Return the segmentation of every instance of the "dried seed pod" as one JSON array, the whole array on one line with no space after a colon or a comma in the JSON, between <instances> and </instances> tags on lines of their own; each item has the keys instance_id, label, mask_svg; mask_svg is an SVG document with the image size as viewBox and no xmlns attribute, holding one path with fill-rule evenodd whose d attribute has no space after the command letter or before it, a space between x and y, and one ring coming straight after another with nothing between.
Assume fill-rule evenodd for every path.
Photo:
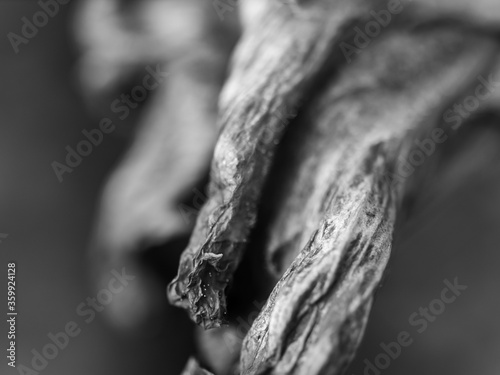
<instances>
[{"instance_id":1,"label":"dried seed pod","mask_svg":"<svg viewBox=\"0 0 500 375\"><path fill-rule=\"evenodd\" d=\"M430 32L389 34L382 37L354 63L328 84L328 89L301 117L295 136L291 136L289 151L294 153L287 179L281 183L282 195L274 222L270 227L269 258L277 272L287 268L244 341L241 359L241 374L342 374L352 358L362 336L374 294L389 258L397 204L403 184L393 184L393 176L400 171L415 136L419 131L437 125L423 122L433 110L436 118L448 95L467 89L478 73L487 72L491 67L493 54L499 52L491 41L438 28ZM453 54L444 51L447 44L455 45Z\"/></svg>"},{"instance_id":2,"label":"dried seed pod","mask_svg":"<svg viewBox=\"0 0 500 375\"><path fill-rule=\"evenodd\" d=\"M332 56L334 48L344 35L345 30L356 20L368 19L374 2L358 0L350 1L302 3L256 2L258 17L243 17L246 31L237 49L231 74L221 95L220 106L220 121L222 128L215 150L211 173L210 196L200 214L189 245L183 254L177 276L168 287L168 295L171 303L187 309L191 318L206 328L219 327L224 321L226 302L224 291L241 259L249 234L256 221L256 207L278 143L286 127L276 114L287 108L296 108L318 74ZM252 12L254 3L250 0L242 3L243 12Z\"/></svg>"}]
</instances>

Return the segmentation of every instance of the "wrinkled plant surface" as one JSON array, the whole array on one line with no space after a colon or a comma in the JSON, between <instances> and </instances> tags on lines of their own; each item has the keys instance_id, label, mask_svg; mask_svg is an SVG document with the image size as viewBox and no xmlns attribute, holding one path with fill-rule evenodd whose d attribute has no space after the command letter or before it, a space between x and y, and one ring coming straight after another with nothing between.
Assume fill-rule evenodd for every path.
<instances>
[{"instance_id":1,"label":"wrinkled plant surface","mask_svg":"<svg viewBox=\"0 0 500 375\"><path fill-rule=\"evenodd\" d=\"M395 220L408 193L416 194L438 168L428 161L414 161L415 139L451 139L458 128L481 123L483 113L499 113L499 94L477 95L478 82L485 80L500 85L500 9L486 0L473 5L464 2L426 1L404 2L375 36L366 38L362 47L354 42L377 14L388 14L388 2L360 0L273 1L241 0L234 15L222 21L210 2L186 1L183 6L163 9L166 17L184 17L185 23L197 25L180 39L147 27L150 13L133 13L150 33L135 33L121 28L117 0L89 0L81 22L85 24L107 3L109 14L100 23L109 40L85 29L80 37L85 52L80 69L82 80L96 69L103 78L83 87L89 97L101 95L127 75L128 70L145 62L161 65L169 73L167 83L159 89L151 105L145 109L134 143L105 188L93 243L97 264L130 264L146 281L149 273L135 261L138 253L185 233L191 237L180 259L177 275L167 288L169 302L186 310L192 320L201 327L197 332L200 354L190 360L183 374L208 374L203 365L217 374L342 374L355 354L365 329L373 299L390 256ZM236 315L256 309L248 299L239 312L232 311L231 296L246 288L264 299L242 343ZM477 99L473 114L449 121L448 110L471 95ZM191 194L210 168L207 192ZM147 281L128 298L148 296ZM193 195L195 208L179 203L182 197ZM253 279L237 276L245 267ZM105 64L96 64L92 59L102 54ZM222 349L235 337L230 351ZM193 227L185 220L197 217ZM407 167L417 162L419 171Z\"/></svg>"}]
</instances>

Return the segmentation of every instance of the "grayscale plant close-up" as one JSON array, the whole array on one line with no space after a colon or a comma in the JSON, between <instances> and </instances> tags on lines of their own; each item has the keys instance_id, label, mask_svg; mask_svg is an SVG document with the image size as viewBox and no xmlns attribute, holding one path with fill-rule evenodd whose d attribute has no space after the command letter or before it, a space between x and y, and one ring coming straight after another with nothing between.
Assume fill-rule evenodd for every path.
<instances>
[{"instance_id":1,"label":"grayscale plant close-up","mask_svg":"<svg viewBox=\"0 0 500 375\"><path fill-rule=\"evenodd\" d=\"M19 335L19 342L7 340L7 374L164 374L263 375L500 374L499 273L500 163L500 2L496 0L143 0L40 0L23 8L4 4L5 34L3 71L10 100L3 103L6 119L20 128L1 136L7 166L20 159L21 182L8 181L6 191L17 197L4 203L5 220L0 251L8 255L9 269L18 269L18 287L7 290L21 313L8 332ZM27 225L9 205L18 201L35 229L23 240ZM56 315L35 315L41 302L36 286L50 291L43 301ZM20 110L19 81L34 89ZM32 66L39 79L25 76ZM48 123L43 129L21 124ZM45 281L35 281L35 274L43 272ZM21 145L28 145L30 154L21 154ZM21 270L33 267L33 278ZM41 328L32 328L37 320L45 322ZM60 276L55 267L66 268Z\"/></svg>"}]
</instances>

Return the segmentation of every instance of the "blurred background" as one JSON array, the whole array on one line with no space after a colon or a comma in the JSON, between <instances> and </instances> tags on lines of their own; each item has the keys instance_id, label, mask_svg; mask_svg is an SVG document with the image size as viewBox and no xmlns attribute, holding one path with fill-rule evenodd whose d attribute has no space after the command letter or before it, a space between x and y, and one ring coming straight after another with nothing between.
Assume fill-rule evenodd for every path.
<instances>
[{"instance_id":1,"label":"blurred background","mask_svg":"<svg viewBox=\"0 0 500 375\"><path fill-rule=\"evenodd\" d=\"M127 148L138 114L129 117L71 173L59 182L50 164L55 160L62 161L66 155L65 146L77 144L82 138L82 130L97 128L99 118L91 115L78 87L75 71L79 52L75 45L72 28L77 2L62 6L59 14L50 20L29 43L20 45L20 52L16 55L6 35L12 31L19 33L22 17L31 15L40 9L36 1L2 0L0 4L0 120L0 169L2 173L0 208L0 232L9 235L0 242L2 311L6 311L6 268L9 261L17 261L17 363L31 367L32 349L40 350L49 342L48 333L61 332L69 321L77 322L82 331L41 373L74 375L141 374L151 372L171 375L180 373L190 353L194 351L191 326L183 312L172 308L167 308L161 330L122 332L110 326L100 315L89 325L76 312L76 306L95 294L90 281L86 251L100 191L108 174ZM383 352L379 343L395 342L400 332L408 331L414 340L382 374L500 375L500 294L498 290L500 283L500 138L497 130L488 128L471 131L460 145L464 156L453 165L449 173L438 176L429 188L431 202L411 219L400 220L389 269L377 296L362 346L348 374L363 374L367 360L373 363L376 356ZM468 288L421 334L409 322L409 317L441 294L445 278L451 281L456 278ZM16 374L2 354L0 374ZM4 321L0 339L3 354L7 345L7 325Z\"/></svg>"}]
</instances>

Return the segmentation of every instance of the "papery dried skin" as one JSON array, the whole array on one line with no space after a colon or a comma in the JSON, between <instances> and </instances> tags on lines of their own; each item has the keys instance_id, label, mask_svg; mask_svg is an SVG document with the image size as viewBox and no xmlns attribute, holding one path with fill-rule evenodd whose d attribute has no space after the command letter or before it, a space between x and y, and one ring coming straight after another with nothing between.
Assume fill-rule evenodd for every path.
<instances>
[{"instance_id":1,"label":"papery dried skin","mask_svg":"<svg viewBox=\"0 0 500 375\"><path fill-rule=\"evenodd\" d=\"M291 160L294 165L288 179L283 182L282 199L279 203L274 224L270 225L269 257L276 269L287 268L244 341L241 359L241 375L271 374L342 374L354 355L363 333L374 294L389 258L398 197L403 184L392 186L392 176L407 156L413 131L433 125L422 121L431 113L437 114L447 97L467 88L477 74L488 71L495 48L491 41L437 29L429 33L389 35L382 38L329 85L329 89L300 121L304 124L296 138L301 142L292 144L296 157ZM455 46L455 52L447 53L443 47L450 44ZM287 253L277 257L275 252L279 249Z\"/></svg>"},{"instance_id":2,"label":"papery dried skin","mask_svg":"<svg viewBox=\"0 0 500 375\"><path fill-rule=\"evenodd\" d=\"M368 19L374 1L317 2L299 7L276 2L258 2L260 17L251 18L245 22L246 31L238 47L233 62L231 75L221 95L220 108L220 121L222 128L215 150L211 173L210 196L201 212L189 245L182 256L177 277L168 287L169 302L186 309L193 320L207 328L219 327L224 321L226 306L224 292L241 259L250 231L255 224L257 203L278 143L286 127L281 117L276 115L285 111L297 112L297 107L309 87L332 54L332 46L336 45L354 20ZM243 11L251 11L252 0L241 3Z\"/></svg>"}]
</instances>

